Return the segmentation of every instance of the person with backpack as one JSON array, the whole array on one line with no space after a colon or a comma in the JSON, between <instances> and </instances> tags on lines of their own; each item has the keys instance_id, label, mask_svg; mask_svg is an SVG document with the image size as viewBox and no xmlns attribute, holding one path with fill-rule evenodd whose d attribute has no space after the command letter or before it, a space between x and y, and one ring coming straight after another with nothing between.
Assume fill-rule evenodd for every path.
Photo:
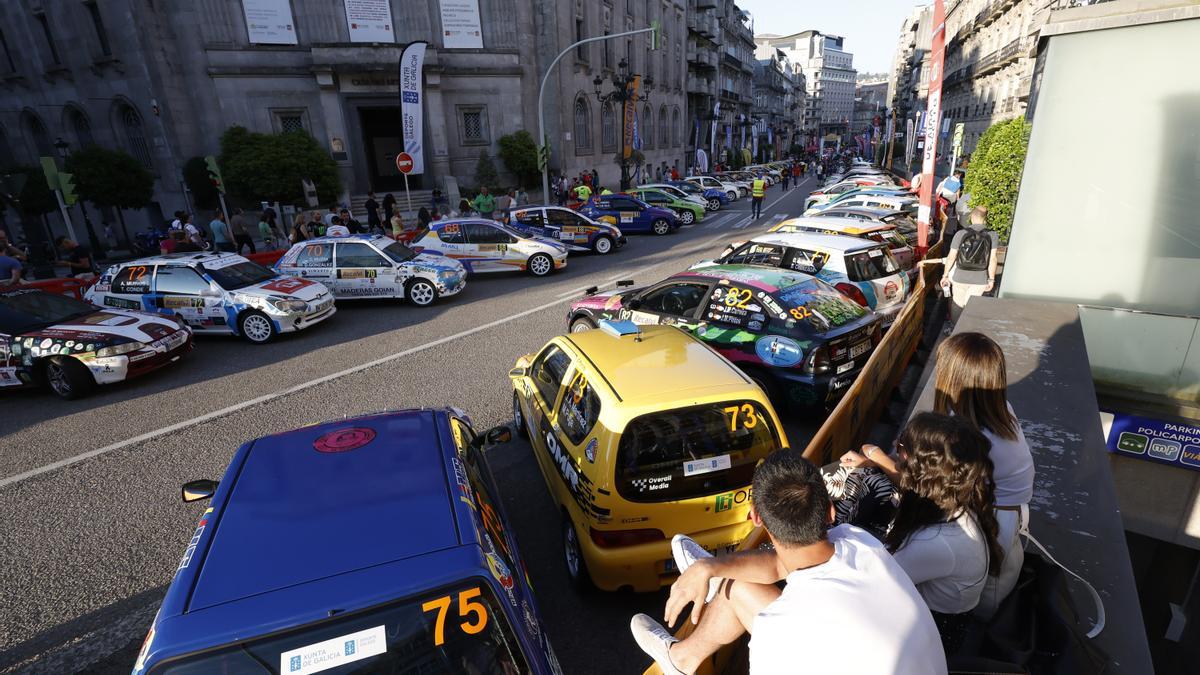
<instances>
[{"instance_id":1,"label":"person with backpack","mask_svg":"<svg viewBox=\"0 0 1200 675\"><path fill-rule=\"evenodd\" d=\"M993 289L998 264L997 251L1000 243L998 235L986 227L986 207L977 207L971 211L968 225L954 234L947 257L942 260L945 271L940 283L942 287L950 289L950 317L952 325L957 320L970 297L983 295ZM927 259L923 264L940 261Z\"/></svg>"}]
</instances>

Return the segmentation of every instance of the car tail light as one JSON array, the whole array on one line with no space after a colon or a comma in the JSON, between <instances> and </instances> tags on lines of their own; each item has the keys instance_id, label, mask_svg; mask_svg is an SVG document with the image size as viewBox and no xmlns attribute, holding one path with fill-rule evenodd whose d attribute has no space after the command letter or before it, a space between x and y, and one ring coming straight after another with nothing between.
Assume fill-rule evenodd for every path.
<instances>
[{"instance_id":1,"label":"car tail light","mask_svg":"<svg viewBox=\"0 0 1200 675\"><path fill-rule=\"evenodd\" d=\"M845 295L864 307L868 307L868 302L860 289L853 284L845 282L835 283L835 287Z\"/></svg>"},{"instance_id":2,"label":"car tail light","mask_svg":"<svg viewBox=\"0 0 1200 675\"><path fill-rule=\"evenodd\" d=\"M816 375L825 373L830 370L830 355L827 347L823 345L811 351L804 363L804 370L807 374Z\"/></svg>"},{"instance_id":3,"label":"car tail light","mask_svg":"<svg viewBox=\"0 0 1200 675\"><path fill-rule=\"evenodd\" d=\"M664 540L665 538L661 531L656 529L600 530L589 528L591 539L598 546L604 548L613 548L624 547Z\"/></svg>"}]
</instances>

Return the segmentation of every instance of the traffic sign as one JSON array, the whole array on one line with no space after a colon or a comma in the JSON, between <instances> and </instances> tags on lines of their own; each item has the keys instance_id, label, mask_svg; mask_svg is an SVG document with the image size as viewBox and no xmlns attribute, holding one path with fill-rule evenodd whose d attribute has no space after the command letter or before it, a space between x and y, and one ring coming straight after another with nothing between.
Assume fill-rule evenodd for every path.
<instances>
[{"instance_id":1,"label":"traffic sign","mask_svg":"<svg viewBox=\"0 0 1200 675\"><path fill-rule=\"evenodd\" d=\"M959 123L954 126L953 148L956 152L960 152L962 147L965 124Z\"/></svg>"},{"instance_id":2,"label":"traffic sign","mask_svg":"<svg viewBox=\"0 0 1200 675\"><path fill-rule=\"evenodd\" d=\"M413 157L408 152L400 152L396 158L396 168L402 173L406 175L412 172L414 165Z\"/></svg>"}]
</instances>

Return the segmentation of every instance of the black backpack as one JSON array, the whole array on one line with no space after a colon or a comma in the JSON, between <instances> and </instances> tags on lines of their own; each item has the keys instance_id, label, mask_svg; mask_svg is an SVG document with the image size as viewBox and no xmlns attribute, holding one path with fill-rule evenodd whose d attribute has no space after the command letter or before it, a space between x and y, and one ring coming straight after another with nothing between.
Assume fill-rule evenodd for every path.
<instances>
[{"instance_id":1,"label":"black backpack","mask_svg":"<svg viewBox=\"0 0 1200 675\"><path fill-rule=\"evenodd\" d=\"M958 247L956 264L959 269L965 271L984 271L988 269L992 246L988 232L973 228L969 228L963 231L963 236Z\"/></svg>"}]
</instances>

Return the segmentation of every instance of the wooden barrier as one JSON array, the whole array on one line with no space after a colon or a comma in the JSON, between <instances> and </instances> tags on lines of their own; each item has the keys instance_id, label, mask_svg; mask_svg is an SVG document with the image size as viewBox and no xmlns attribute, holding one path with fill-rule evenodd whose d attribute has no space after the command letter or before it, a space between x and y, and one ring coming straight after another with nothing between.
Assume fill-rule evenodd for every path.
<instances>
[{"instance_id":1,"label":"wooden barrier","mask_svg":"<svg viewBox=\"0 0 1200 675\"><path fill-rule=\"evenodd\" d=\"M50 293L62 295L81 300L86 289L92 284L94 280L87 280L70 278L57 278L25 282L20 284L20 288L35 288Z\"/></svg>"}]
</instances>

